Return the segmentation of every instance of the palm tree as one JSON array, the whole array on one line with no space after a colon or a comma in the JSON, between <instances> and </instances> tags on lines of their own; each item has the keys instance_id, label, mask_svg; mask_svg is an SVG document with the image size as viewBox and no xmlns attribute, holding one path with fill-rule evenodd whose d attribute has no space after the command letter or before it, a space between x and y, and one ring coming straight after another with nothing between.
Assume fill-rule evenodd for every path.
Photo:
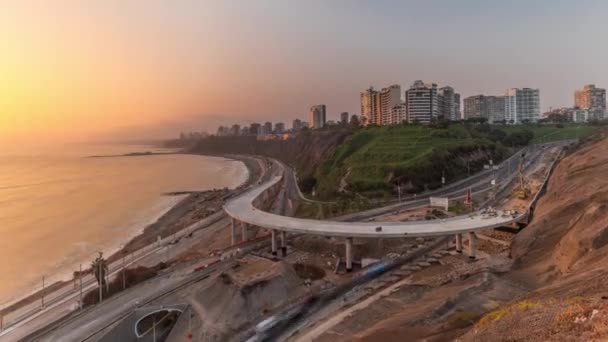
<instances>
[{"instance_id":1,"label":"palm tree","mask_svg":"<svg viewBox=\"0 0 608 342\"><path fill-rule=\"evenodd\" d=\"M107 261L103 257L102 252L99 252L99 256L92 262L91 266L93 270L96 279L99 286L103 286L106 282L106 278L108 273L108 266Z\"/></svg>"}]
</instances>

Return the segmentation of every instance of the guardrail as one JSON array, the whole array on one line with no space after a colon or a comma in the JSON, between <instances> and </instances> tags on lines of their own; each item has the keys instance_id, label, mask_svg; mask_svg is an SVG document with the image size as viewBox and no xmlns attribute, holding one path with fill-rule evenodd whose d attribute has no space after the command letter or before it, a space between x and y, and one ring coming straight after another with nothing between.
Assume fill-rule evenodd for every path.
<instances>
[{"instance_id":1,"label":"guardrail","mask_svg":"<svg viewBox=\"0 0 608 342\"><path fill-rule=\"evenodd\" d=\"M552 162L540 188L530 203L528 207L528 223L532 220L536 206L541 197L545 194L548 184L550 177L551 177L558 162L563 156L563 152L561 152L556 159Z\"/></svg>"}]
</instances>

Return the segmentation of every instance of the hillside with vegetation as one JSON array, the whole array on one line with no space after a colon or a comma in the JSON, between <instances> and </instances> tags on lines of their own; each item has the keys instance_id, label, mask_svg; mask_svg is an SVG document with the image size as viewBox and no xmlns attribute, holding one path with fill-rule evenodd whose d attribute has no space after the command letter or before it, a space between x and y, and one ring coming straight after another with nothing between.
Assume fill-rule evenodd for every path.
<instances>
[{"instance_id":1,"label":"hillside with vegetation","mask_svg":"<svg viewBox=\"0 0 608 342\"><path fill-rule=\"evenodd\" d=\"M452 182L463 178L482 169L490 160L497 163L510 155L514 150L531 142L535 135L533 130L527 127L516 126L508 128L483 124L469 124L460 123L448 125L402 125L386 127L369 127L358 131L346 139L326 161L310 176L314 177L315 191L319 199L330 199L354 193L370 198L391 197L395 195L397 184L405 193L415 193L440 187L443 176L446 182ZM307 184L302 184L305 191L310 190Z\"/></svg>"}]
</instances>

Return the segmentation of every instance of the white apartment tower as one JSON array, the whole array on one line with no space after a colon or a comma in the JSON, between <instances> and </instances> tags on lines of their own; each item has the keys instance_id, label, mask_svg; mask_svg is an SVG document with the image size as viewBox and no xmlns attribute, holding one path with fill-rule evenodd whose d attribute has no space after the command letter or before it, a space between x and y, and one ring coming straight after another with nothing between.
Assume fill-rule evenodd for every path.
<instances>
[{"instance_id":1,"label":"white apartment tower","mask_svg":"<svg viewBox=\"0 0 608 342\"><path fill-rule=\"evenodd\" d=\"M433 83L424 83L423 81L417 80L405 93L408 120L412 122L429 123L438 118L439 110L439 106L437 85Z\"/></svg>"},{"instance_id":2,"label":"white apartment tower","mask_svg":"<svg viewBox=\"0 0 608 342\"><path fill-rule=\"evenodd\" d=\"M507 90L504 101L505 101L505 120L509 123L517 124L527 122L537 122L540 118L540 100L539 89L523 88L512 88Z\"/></svg>"},{"instance_id":3,"label":"white apartment tower","mask_svg":"<svg viewBox=\"0 0 608 342\"><path fill-rule=\"evenodd\" d=\"M407 107L404 103L400 103L392 108L391 111L391 120L392 124L400 124L408 121L407 112Z\"/></svg>"},{"instance_id":4,"label":"white apartment tower","mask_svg":"<svg viewBox=\"0 0 608 342\"><path fill-rule=\"evenodd\" d=\"M380 121L379 125L385 125L398 124L399 122L398 118L393 116L393 108L401 104L401 87L398 85L391 85L390 87L384 88L380 91Z\"/></svg>"}]
</instances>

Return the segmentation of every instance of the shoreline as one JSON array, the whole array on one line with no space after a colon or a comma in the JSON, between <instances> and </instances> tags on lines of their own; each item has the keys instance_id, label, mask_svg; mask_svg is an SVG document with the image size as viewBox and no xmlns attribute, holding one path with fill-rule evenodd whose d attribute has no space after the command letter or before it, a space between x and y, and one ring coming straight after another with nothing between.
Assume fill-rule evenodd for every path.
<instances>
[{"instance_id":1,"label":"shoreline","mask_svg":"<svg viewBox=\"0 0 608 342\"><path fill-rule=\"evenodd\" d=\"M244 158L234 156L208 155L180 152L171 154L179 154L200 156L224 159L224 162L233 162L237 161L243 163L244 180L232 188L189 191L181 191L173 193L159 193L159 200L165 197L182 197L173 204L168 206L126 237L111 243L103 252L106 260L110 263L119 259L125 254L130 254L155 241L158 232L163 238L186 228L193 219L197 221L213 214L222 209L221 205L217 206L217 201L222 199L226 195L225 192L235 191L247 186L252 182L252 177L257 171L251 169L252 164ZM57 277L60 279L52 280L46 285L43 293L42 287L36 287L28 293L8 301L0 306L0 315L4 315L34 302L39 301L42 294L47 295L74 282L77 278L74 270L58 271ZM83 274L90 273L89 260L83 262ZM201 210L205 216L193 215L193 213L201 214Z\"/></svg>"}]
</instances>

